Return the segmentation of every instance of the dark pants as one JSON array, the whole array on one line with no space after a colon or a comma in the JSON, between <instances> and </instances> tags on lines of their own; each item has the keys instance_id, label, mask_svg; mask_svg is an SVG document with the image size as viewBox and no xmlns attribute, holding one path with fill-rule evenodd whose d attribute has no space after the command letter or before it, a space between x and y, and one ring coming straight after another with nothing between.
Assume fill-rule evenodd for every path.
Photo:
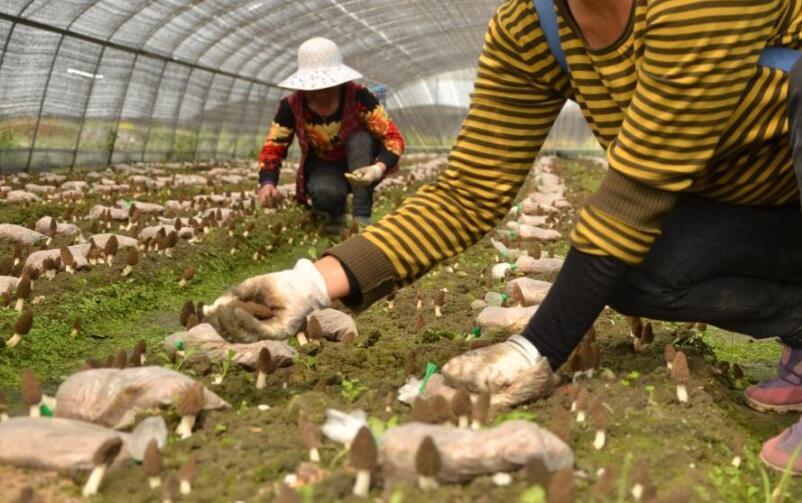
<instances>
[{"instance_id":1,"label":"dark pants","mask_svg":"<svg viewBox=\"0 0 802 503\"><path fill-rule=\"evenodd\" d=\"M668 321L690 321L705 322L725 329L759 338L777 337L790 346L802 348L802 213L797 205L775 209L764 209L722 204L690 196L683 196L663 224L661 235L642 264L630 272L623 286L616 291L611 307L624 314ZM797 177L802 188L802 60L792 70L789 109L793 155Z\"/></svg>"},{"instance_id":2,"label":"dark pants","mask_svg":"<svg viewBox=\"0 0 802 503\"><path fill-rule=\"evenodd\" d=\"M352 188L345 177L345 173L370 165L374 162L379 150L378 142L368 132L360 132L350 135L346 145L347 160L338 162L312 158L307 162L306 169L307 177L306 188L312 199L313 210L325 214L333 220L343 216L346 211L347 195L353 191L352 207L354 216L370 218L372 212L374 185Z\"/></svg>"}]
</instances>

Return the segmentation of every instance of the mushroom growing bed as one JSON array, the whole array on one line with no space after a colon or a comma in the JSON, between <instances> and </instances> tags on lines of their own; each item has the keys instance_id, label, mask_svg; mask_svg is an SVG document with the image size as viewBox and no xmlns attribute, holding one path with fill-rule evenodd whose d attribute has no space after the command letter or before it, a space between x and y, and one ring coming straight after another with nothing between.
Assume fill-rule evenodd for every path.
<instances>
[{"instance_id":1,"label":"mushroom growing bed","mask_svg":"<svg viewBox=\"0 0 802 503\"><path fill-rule=\"evenodd\" d=\"M82 368L118 365L163 369L181 389L148 402L147 410L126 409L125 420L86 427L93 441L83 446L80 468L44 473L31 467L61 467L45 450L24 456L24 466L0 455L0 502L12 501L27 488L46 501L77 501L91 470L96 440L115 436L104 428L121 426L123 439L143 418L163 416L170 439L159 450L158 487L151 488L143 465L127 463L110 464L93 502L148 502L190 486L189 501L273 501L276 495L304 495L310 501L358 501L353 491L357 473L342 442L366 424L377 443L373 465L368 495L388 501L538 501L539 490L584 501L614 501L621 487L628 502L639 484L645 501L655 491L659 501L752 501L763 480L755 454L761 442L798 418L754 413L739 398L742 388L771 373L780 349L772 342L753 342L715 329L645 320L654 332L634 344L626 318L606 309L585 342L560 373L562 380L550 398L468 421L418 410L398 400L399 387L429 377L451 357L517 332L537 307L561 267L575 211L605 173L596 160L544 158L537 163L517 205L491 235L504 251L487 239L358 316L337 304L337 312L314 313L303 346L295 337L285 343L230 344L198 317L197 302L211 304L225 289L250 276L289 267L300 257L316 256L332 243L302 209L291 205L267 212L252 206L256 169L252 163L142 164L62 177L55 176L1 177L0 185L9 187L0 200L0 222L21 237L0 241L0 264L20 262L1 272L0 294L10 293L6 307L0 307L1 340L10 339L22 314L16 311L14 291L27 263L38 272L24 306L34 315L30 329L13 348L0 346L0 415L25 416L31 412L19 390L22 370L31 369L41 385L43 418L32 420L39 438L47 438L48 413L60 416L56 396L70 394L73 407ZM375 210L383 215L444 167L444 157L406 156L401 175L384 183ZM201 383L210 394L183 429L178 400L192 382ZM427 463L426 483L418 484L414 460L423 436L430 436L440 450L438 463ZM135 403L136 390L105 386L102 407ZM687 359L687 375L675 376L667 366L664 348L669 343ZM542 434L561 461L545 467L538 437ZM340 420L338 441L326 437L326 412ZM496 449L463 449L460 439L488 439ZM497 434L510 431L529 435L524 446ZM293 173L287 168L281 181L284 194L291 197ZM75 264L72 275L61 260L61 247L69 249ZM120 372L92 371L108 385ZM800 500L802 489L792 483L787 501ZM109 414L73 413L73 422ZM518 265L499 269L498 280L490 272L498 262ZM411 425L411 420L440 422L438 426ZM132 248L138 257L123 276ZM676 398L680 380L688 401ZM141 340L146 350L141 354L133 349ZM780 477L768 473L772 488Z\"/></svg>"}]
</instances>

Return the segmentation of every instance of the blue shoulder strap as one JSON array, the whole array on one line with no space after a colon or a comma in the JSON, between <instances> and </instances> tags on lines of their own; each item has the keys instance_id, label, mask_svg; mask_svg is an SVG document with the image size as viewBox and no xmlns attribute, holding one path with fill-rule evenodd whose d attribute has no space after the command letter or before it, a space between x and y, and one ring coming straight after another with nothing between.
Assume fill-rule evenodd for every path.
<instances>
[{"instance_id":1,"label":"blue shoulder strap","mask_svg":"<svg viewBox=\"0 0 802 503\"><path fill-rule=\"evenodd\" d=\"M554 0L533 0L534 6L539 18L541 28L544 32L550 51L566 74L569 70L565 54L561 46L557 18L554 8ZM759 65L783 71L789 73L800 56L800 52L794 49L782 47L767 47L762 51L759 61Z\"/></svg>"},{"instance_id":2,"label":"blue shoulder strap","mask_svg":"<svg viewBox=\"0 0 802 503\"><path fill-rule=\"evenodd\" d=\"M566 74L569 73L566 57L561 45L556 13L555 13L553 0L533 0L535 8L539 18L541 28L544 32L550 51Z\"/></svg>"}]
</instances>

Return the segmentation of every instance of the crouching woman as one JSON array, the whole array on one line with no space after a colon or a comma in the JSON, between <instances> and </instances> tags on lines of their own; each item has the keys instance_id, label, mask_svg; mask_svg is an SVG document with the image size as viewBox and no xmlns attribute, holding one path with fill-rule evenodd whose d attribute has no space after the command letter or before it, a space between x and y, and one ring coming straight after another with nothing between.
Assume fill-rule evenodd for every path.
<instances>
[{"instance_id":1,"label":"crouching woman","mask_svg":"<svg viewBox=\"0 0 802 503\"><path fill-rule=\"evenodd\" d=\"M328 39L314 38L302 44L298 52L298 71L282 82L279 86L296 92L282 99L259 158L260 170L258 199L263 206L269 206L280 197L277 187L280 169L293 139L297 136L302 156L296 179L296 198L299 204L310 205L318 216L326 222L326 233L337 233L345 223L347 195L353 191L353 219L363 226L371 222L374 188L386 175L395 172L404 149L404 139L376 97L366 88L354 82L362 75L344 64L337 45Z\"/></svg>"}]
</instances>

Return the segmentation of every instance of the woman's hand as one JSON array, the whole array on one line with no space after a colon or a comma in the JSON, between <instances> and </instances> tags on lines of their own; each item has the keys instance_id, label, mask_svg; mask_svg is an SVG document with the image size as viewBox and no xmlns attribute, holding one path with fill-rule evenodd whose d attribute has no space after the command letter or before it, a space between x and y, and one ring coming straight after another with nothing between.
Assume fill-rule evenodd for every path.
<instances>
[{"instance_id":1,"label":"woman's hand","mask_svg":"<svg viewBox=\"0 0 802 503\"><path fill-rule=\"evenodd\" d=\"M303 328L307 316L315 310L330 306L331 300L324 274L309 260L300 259L293 269L257 276L246 280L216 300L211 306L207 306L204 310L205 321L211 323L222 337L231 342L253 342L266 339L281 340L291 337Z\"/></svg>"},{"instance_id":2,"label":"woman's hand","mask_svg":"<svg viewBox=\"0 0 802 503\"><path fill-rule=\"evenodd\" d=\"M283 197L282 195L275 185L267 183L258 190L257 199L262 208L272 208L277 206L282 201Z\"/></svg>"},{"instance_id":3,"label":"woman's hand","mask_svg":"<svg viewBox=\"0 0 802 503\"><path fill-rule=\"evenodd\" d=\"M383 162L377 162L371 165L361 168L345 174L346 178L354 185L358 186L365 185L370 185L381 180L387 168Z\"/></svg>"}]
</instances>

